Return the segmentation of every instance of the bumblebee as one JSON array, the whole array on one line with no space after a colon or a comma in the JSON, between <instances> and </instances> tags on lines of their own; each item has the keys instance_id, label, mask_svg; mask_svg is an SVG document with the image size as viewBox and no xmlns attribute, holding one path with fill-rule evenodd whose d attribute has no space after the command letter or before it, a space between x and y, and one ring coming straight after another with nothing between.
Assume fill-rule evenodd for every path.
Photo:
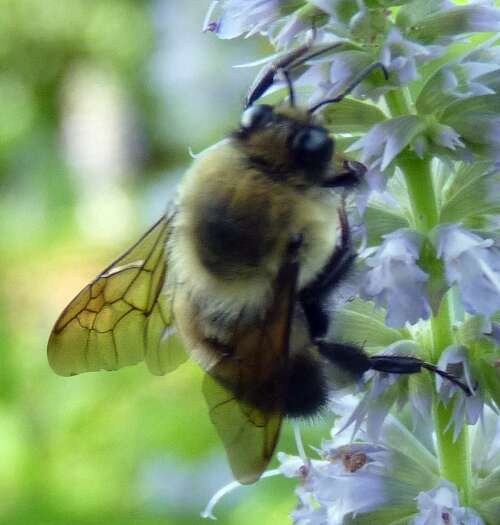
<instances>
[{"instance_id":1,"label":"bumblebee","mask_svg":"<svg viewBox=\"0 0 500 525\"><path fill-rule=\"evenodd\" d=\"M254 483L266 468L274 452L284 417L308 417L318 412L327 402L329 387L328 369L334 367L354 380L370 369L401 374L415 373L426 367L462 385L451 375L415 358L399 356L368 356L359 346L329 341L330 319L326 302L351 269L356 257L341 194L360 183L366 170L362 164L344 159L335 152L335 143L315 113L320 106L339 101L380 64L371 66L341 95L308 109L297 107L288 72L313 56L304 46L288 54L264 70L251 89L238 128L224 142L197 158L185 176L175 205L140 240L102 272L73 299L56 322L48 343L48 361L56 373L66 376L97 370L115 370L144 360L153 374L167 374L183 361L172 336L176 332L190 356L207 372L202 386L212 420L225 447L234 476L242 483ZM289 104L276 106L255 103L272 83L277 73L281 71L289 87Z\"/></svg>"}]
</instances>

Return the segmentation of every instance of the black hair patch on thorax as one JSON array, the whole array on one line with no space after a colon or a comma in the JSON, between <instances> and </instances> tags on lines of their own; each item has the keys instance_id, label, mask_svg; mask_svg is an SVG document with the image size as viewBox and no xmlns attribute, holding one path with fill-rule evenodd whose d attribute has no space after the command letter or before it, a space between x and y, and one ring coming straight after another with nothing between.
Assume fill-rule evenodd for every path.
<instances>
[{"instance_id":1,"label":"black hair patch on thorax","mask_svg":"<svg viewBox=\"0 0 500 525\"><path fill-rule=\"evenodd\" d=\"M201 262L208 271L219 278L238 278L244 270L258 267L272 248L275 241L270 224L271 219L269 206L261 202L255 202L250 199L239 202L230 193L220 197L210 196L203 202L201 207L198 211L194 226L197 252Z\"/></svg>"}]
</instances>

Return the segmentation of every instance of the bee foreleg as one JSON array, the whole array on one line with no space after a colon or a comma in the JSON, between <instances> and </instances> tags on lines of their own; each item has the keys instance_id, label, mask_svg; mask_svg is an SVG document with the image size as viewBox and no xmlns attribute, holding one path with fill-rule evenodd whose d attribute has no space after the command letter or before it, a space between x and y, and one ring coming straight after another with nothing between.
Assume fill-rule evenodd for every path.
<instances>
[{"instance_id":1,"label":"bee foreleg","mask_svg":"<svg viewBox=\"0 0 500 525\"><path fill-rule=\"evenodd\" d=\"M366 173L367 169L365 165L359 162L345 159L342 162L342 170L337 172L333 175L325 179L322 184L322 187L331 188L339 188L352 189L359 185L362 181Z\"/></svg>"},{"instance_id":2,"label":"bee foreleg","mask_svg":"<svg viewBox=\"0 0 500 525\"><path fill-rule=\"evenodd\" d=\"M309 328L310 334L312 339L320 338L325 336L328 330L330 322L330 313L325 305L328 298L339 284L344 280L351 271L356 255L352 243L347 217L344 209L342 206L339 210L339 221L341 232L341 242L334 250L322 271L318 275L314 280L301 290L299 297L300 302L304 311Z\"/></svg>"}]
</instances>

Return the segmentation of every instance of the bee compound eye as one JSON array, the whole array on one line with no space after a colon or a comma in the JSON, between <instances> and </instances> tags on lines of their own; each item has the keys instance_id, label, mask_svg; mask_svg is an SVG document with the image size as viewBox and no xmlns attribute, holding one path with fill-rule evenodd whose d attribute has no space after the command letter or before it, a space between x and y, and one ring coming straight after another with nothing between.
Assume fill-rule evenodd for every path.
<instances>
[{"instance_id":1,"label":"bee compound eye","mask_svg":"<svg viewBox=\"0 0 500 525\"><path fill-rule=\"evenodd\" d=\"M297 160L300 164L315 166L327 163L332 157L334 148L333 141L325 130L320 128L310 128L299 131L295 136L292 143L292 148L296 154Z\"/></svg>"},{"instance_id":2,"label":"bee compound eye","mask_svg":"<svg viewBox=\"0 0 500 525\"><path fill-rule=\"evenodd\" d=\"M272 120L273 114L273 110L271 106L267 105L255 105L248 108L243 112L241 116L240 123L241 127L245 129L250 129L254 128L261 127Z\"/></svg>"}]
</instances>

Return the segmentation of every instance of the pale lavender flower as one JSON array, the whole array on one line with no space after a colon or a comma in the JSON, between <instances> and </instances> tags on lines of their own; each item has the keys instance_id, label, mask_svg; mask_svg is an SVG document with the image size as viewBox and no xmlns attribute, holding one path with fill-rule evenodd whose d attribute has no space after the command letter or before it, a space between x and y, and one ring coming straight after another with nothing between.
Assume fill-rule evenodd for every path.
<instances>
[{"instance_id":1,"label":"pale lavender flower","mask_svg":"<svg viewBox=\"0 0 500 525\"><path fill-rule=\"evenodd\" d=\"M394 172L394 170L386 169L388 170L382 170L376 167L372 167L367 170L364 179L370 191L381 193L385 192L387 184L389 178Z\"/></svg>"},{"instance_id":2,"label":"pale lavender flower","mask_svg":"<svg viewBox=\"0 0 500 525\"><path fill-rule=\"evenodd\" d=\"M492 239L484 239L459 225L455 224L438 227L435 236L435 244L438 256L444 261L447 281L450 286L457 285L459 289L464 308L468 313L491 316L500 309L500 249L495 246Z\"/></svg>"},{"instance_id":3,"label":"pale lavender flower","mask_svg":"<svg viewBox=\"0 0 500 525\"><path fill-rule=\"evenodd\" d=\"M462 346L455 345L447 348L442 354L437 365L441 369L453 374L456 378L463 379L474 395L470 396L464 396L460 388L450 381L436 374L436 381L439 398L447 405L455 396L455 403L453 409L453 414L448 426L453 426L454 439L456 439L461 431L464 424L466 423L470 425L476 424L483 413L484 405L484 401L472 376L467 349Z\"/></svg>"},{"instance_id":4,"label":"pale lavender flower","mask_svg":"<svg viewBox=\"0 0 500 525\"><path fill-rule=\"evenodd\" d=\"M311 29L311 18L302 16L295 0L223 0L212 2L205 18L203 31L214 32L220 39L232 39L244 35L248 37L258 33L268 36L274 45L280 49L289 47L295 38Z\"/></svg>"},{"instance_id":5,"label":"pale lavender flower","mask_svg":"<svg viewBox=\"0 0 500 525\"><path fill-rule=\"evenodd\" d=\"M459 134L461 139L471 153L478 158L485 158L496 161L500 160L500 118L498 111L500 104L500 96L495 94L472 97L452 103L448 106L441 117L440 122L451 127Z\"/></svg>"},{"instance_id":6,"label":"pale lavender flower","mask_svg":"<svg viewBox=\"0 0 500 525\"><path fill-rule=\"evenodd\" d=\"M456 148L463 148L464 144L460 138L459 134L451 127L437 123L430 125L427 132L429 137L433 143L449 150L456 150ZM417 152L418 156L423 157L426 151Z\"/></svg>"},{"instance_id":7,"label":"pale lavender flower","mask_svg":"<svg viewBox=\"0 0 500 525\"><path fill-rule=\"evenodd\" d=\"M419 257L422 238L417 232L406 229L401 229L384 236L384 240L375 255L366 260L366 264L369 269L366 273L361 293L364 298L374 300L377 307L386 307L386 324L391 327L401 327L407 322L413 324L422 319L428 319L431 311L425 285L429 277L416 263Z\"/></svg>"},{"instance_id":8,"label":"pale lavender flower","mask_svg":"<svg viewBox=\"0 0 500 525\"><path fill-rule=\"evenodd\" d=\"M391 509L391 515L400 519L407 518L414 513L416 498L420 491L429 489L437 483L438 479L434 472L436 464L435 459L423 448L421 443L402 425L390 415L384 432L382 442L378 444L362 441L353 442L346 438L338 435L338 427L344 423L342 417L332 430L333 440L323 442L320 452L321 460L312 460L307 466L292 456L278 455L282 464L280 468L289 477L298 478L300 483L296 491L299 501L296 511L292 514L295 525L343 525L350 522L357 516L365 516L374 525L387 525L383 517L377 516L376 512ZM415 459L407 453L416 450Z\"/></svg>"},{"instance_id":9,"label":"pale lavender flower","mask_svg":"<svg viewBox=\"0 0 500 525\"><path fill-rule=\"evenodd\" d=\"M378 169L384 171L392 167L391 162L408 146L421 158L431 153L447 161L451 157L457 160L472 160L476 154L495 160L500 157L500 150L497 152L497 145L500 149L500 118L492 115L492 101L484 104L488 106L488 112L481 114L480 108L471 112L468 116L462 113L458 117L455 112L447 109L442 119L438 121L435 117L429 118L419 115L407 115L386 120L373 126L367 134L359 139L351 145L348 151L362 150L361 161L368 165L370 169ZM454 106L453 102L450 107Z\"/></svg>"},{"instance_id":10,"label":"pale lavender flower","mask_svg":"<svg viewBox=\"0 0 500 525\"><path fill-rule=\"evenodd\" d=\"M338 432L342 433L353 424L352 436L355 437L361 428L365 428L364 433L373 442L378 442L384 422L394 405L403 407L408 400L407 390L400 388L400 382L410 380L410 376L399 374L390 374L370 371L365 374L364 380L369 385L366 392L348 417L344 417L345 421ZM412 341L401 340L389 346L382 354L387 355L399 355L414 356L419 354L419 347ZM417 406L420 400L411 404Z\"/></svg>"},{"instance_id":11,"label":"pale lavender flower","mask_svg":"<svg viewBox=\"0 0 500 525\"><path fill-rule=\"evenodd\" d=\"M348 50L335 53L326 63L328 77L321 82L322 93L317 92L312 96L313 100L317 99L334 97L342 93L352 81L356 77L357 73L369 65L373 61L369 54L358 50ZM362 93L366 94L365 87L365 83L362 83L352 92L353 96L358 96Z\"/></svg>"},{"instance_id":12,"label":"pale lavender flower","mask_svg":"<svg viewBox=\"0 0 500 525\"><path fill-rule=\"evenodd\" d=\"M322 447L323 460L313 460L307 467L299 466L296 459L292 456L278 455L282 464L280 468L290 477L297 477L302 481L296 492L299 498L298 508L292 515L295 525L301 524L342 525L346 517L355 514L360 514L372 511L388 503L390 497L386 492L384 484L384 465L387 461L387 452L384 447L374 445L353 443L340 446L327 442Z\"/></svg>"},{"instance_id":13,"label":"pale lavender flower","mask_svg":"<svg viewBox=\"0 0 500 525\"><path fill-rule=\"evenodd\" d=\"M466 98L472 96L477 96L493 94L495 91L480 81L487 74L496 71L500 68L500 64L498 63L475 60L472 53L460 62L460 63L443 68L445 76L447 76L448 85L443 89L458 98Z\"/></svg>"},{"instance_id":14,"label":"pale lavender flower","mask_svg":"<svg viewBox=\"0 0 500 525\"><path fill-rule=\"evenodd\" d=\"M368 371L358 383L354 405L339 384L331 399L341 413L332 432L333 440L322 445L319 459L308 459L301 445L298 457L279 454L281 474L298 479L298 505L293 515L295 525L343 525L347 523L434 525L475 525L499 523L500 431L498 416L490 411L500 403L500 357L494 341L496 324L487 319L489 340L482 329L469 327L482 316L491 316L500 311L500 233L475 234L457 223L461 220L489 232L498 224L499 182L495 175L480 174L480 167L464 168L464 161L484 159L484 171L500 158L500 49L498 37L478 46L471 33L500 30L500 9L491 2L470 2L464 5L447 0L417 0L381 1L310 0L306 3L289 0L226 0L219 2L219 16L205 27L222 38L265 34L276 49L275 59L283 50L301 44L310 27L311 13L319 14L315 44L338 42L343 44L290 71L298 96L310 97L309 105L343 93L366 67L380 60L390 74L387 80L376 69L349 93L354 98L376 100L389 92L384 105L353 99L324 107L325 124L336 137L338 151L359 151L359 159L369 170L356 196L360 213L366 212L366 228L355 232L368 247L357 257L366 264L355 284L361 298L333 309L332 336L357 337L368 353L390 353L428 358L431 343L440 359L435 365L461 379L476 394L467 398L450 380L427 374L399 375ZM433 425L432 408L441 403L453 408L446 430L457 438L465 424L473 426L473 474L468 481L468 495L475 509L465 507L455 487L439 478L453 460L453 451L444 449ZM414 175L399 159L408 151L413 152L432 168L432 181L442 223L430 236L442 265L428 249L423 256L426 272L419 265L424 235L404 227L423 210L414 195L407 193L409 178ZM436 311L448 286L455 295L448 328L455 333L457 345L443 349L430 323L420 322ZM278 77L271 90L284 86ZM457 458L464 462L463 450L457 450ZM434 395L431 388L435 380L438 393ZM372 303L386 311L376 312ZM444 47L461 41L460 46Z\"/></svg>"},{"instance_id":15,"label":"pale lavender flower","mask_svg":"<svg viewBox=\"0 0 500 525\"><path fill-rule=\"evenodd\" d=\"M439 57L445 49L441 46L422 45L404 38L400 30L394 27L390 31L380 52L380 60L386 67L390 73L390 84L398 86L402 86L406 85L420 77L417 66Z\"/></svg>"},{"instance_id":16,"label":"pale lavender flower","mask_svg":"<svg viewBox=\"0 0 500 525\"><path fill-rule=\"evenodd\" d=\"M311 24L309 20L301 16L299 12L297 12L287 18L283 26L278 29L275 33L276 33L273 37L273 44L278 48L286 48L290 47L297 35L311 29Z\"/></svg>"},{"instance_id":17,"label":"pale lavender flower","mask_svg":"<svg viewBox=\"0 0 500 525\"><path fill-rule=\"evenodd\" d=\"M489 61L482 60L482 57L476 57L471 54L458 62L447 64L442 67L428 79L421 91L415 103L417 109L420 114L434 114L441 115L448 105L453 102L475 96L491 95L496 91L487 85L488 73L499 70L499 64Z\"/></svg>"},{"instance_id":18,"label":"pale lavender flower","mask_svg":"<svg viewBox=\"0 0 500 525\"><path fill-rule=\"evenodd\" d=\"M420 117L416 115L408 115L390 119L374 126L368 133L353 144L349 149L351 151L362 149L361 161L369 166L369 168L377 168L383 171L387 169L396 156L418 135L426 129L426 122Z\"/></svg>"},{"instance_id":19,"label":"pale lavender flower","mask_svg":"<svg viewBox=\"0 0 500 525\"><path fill-rule=\"evenodd\" d=\"M493 1L476 1L469 6L465 6L464 11L466 14L463 32L491 32L500 31L500 9L496 8Z\"/></svg>"},{"instance_id":20,"label":"pale lavender flower","mask_svg":"<svg viewBox=\"0 0 500 525\"><path fill-rule=\"evenodd\" d=\"M422 492L418 495L417 502L419 510L419 514L413 519L412 525L486 525L481 518L473 509L460 506L459 496L455 486L451 483L445 480L441 480L438 486L427 492Z\"/></svg>"},{"instance_id":21,"label":"pale lavender flower","mask_svg":"<svg viewBox=\"0 0 500 525\"><path fill-rule=\"evenodd\" d=\"M486 406L482 425L476 425L473 430L473 461L476 483L473 489L473 497L477 504L476 510L463 506L454 485L440 478L432 437L432 426L422 425L412 431L390 414L386 419L378 444L371 443L363 423L356 440L338 432L346 422L346 405L353 405L352 396L346 396L344 402L334 404L334 411L339 410L339 417L331 431L332 439L323 442L319 451L320 459L305 460L296 456L278 453L281 465L279 469L284 476L299 479L297 491L298 505L292 515L294 525L342 525L356 521L356 516L373 525L387 525L385 512L390 510L393 520L414 525L479 525L484 524L477 511L488 517L488 523L499 523L500 511L495 503L498 493L498 469L500 465L500 424L497 414Z\"/></svg>"},{"instance_id":22,"label":"pale lavender flower","mask_svg":"<svg viewBox=\"0 0 500 525\"><path fill-rule=\"evenodd\" d=\"M352 437L356 435L363 424L366 424L366 432L370 439L376 442L378 440L381 430L384 421L397 398L398 390L391 388L401 376L397 377L393 374L371 373L372 381L371 388L367 391L343 426L338 432L342 432L350 426L354 425L352 433Z\"/></svg>"},{"instance_id":23,"label":"pale lavender flower","mask_svg":"<svg viewBox=\"0 0 500 525\"><path fill-rule=\"evenodd\" d=\"M235 38L244 34L249 35L259 32L263 32L266 30L281 17L280 0L224 0L220 6L221 15L216 19L212 19L216 11L219 11L219 2L212 2L206 17L203 30L216 33L219 38L224 39L230 39Z\"/></svg>"}]
</instances>

